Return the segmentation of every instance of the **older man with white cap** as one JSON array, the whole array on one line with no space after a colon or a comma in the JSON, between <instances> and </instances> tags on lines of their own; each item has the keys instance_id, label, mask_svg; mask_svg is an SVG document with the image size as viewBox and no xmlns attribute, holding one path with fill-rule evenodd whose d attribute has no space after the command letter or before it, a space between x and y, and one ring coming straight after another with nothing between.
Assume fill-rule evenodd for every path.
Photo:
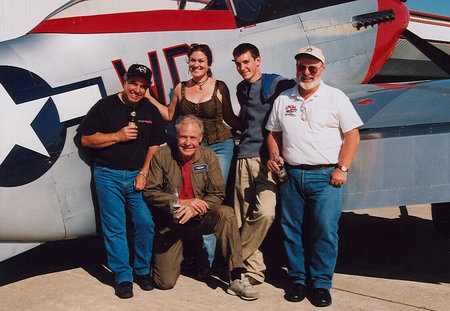
<instances>
[{"instance_id":1,"label":"older man with white cap","mask_svg":"<svg viewBox=\"0 0 450 311\"><path fill-rule=\"evenodd\" d=\"M284 165L288 175L288 180L280 186L282 227L284 232L284 242L289 262L288 270L292 283L285 296L287 300L297 302L303 300L309 292L309 299L314 306L322 307L330 305L332 300L330 292L337 255L338 243L338 221L342 210L343 194L343 186L347 180L347 173L356 153L359 140L358 128L363 124L347 96L341 91L325 84L321 79L325 70L325 58L321 50L313 46L306 46L295 54L298 85L284 92L275 100L272 111L266 126L269 131L268 144L271 158L268 162L268 168L277 174L280 170L280 166Z\"/></svg>"}]
</instances>

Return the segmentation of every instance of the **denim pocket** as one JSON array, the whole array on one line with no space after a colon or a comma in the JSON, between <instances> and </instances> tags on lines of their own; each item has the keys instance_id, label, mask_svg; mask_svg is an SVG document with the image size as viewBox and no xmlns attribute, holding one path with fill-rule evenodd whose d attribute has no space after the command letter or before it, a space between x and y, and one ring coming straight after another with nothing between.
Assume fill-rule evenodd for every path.
<instances>
[{"instance_id":1,"label":"denim pocket","mask_svg":"<svg viewBox=\"0 0 450 311\"><path fill-rule=\"evenodd\" d=\"M326 168L322 168L321 170L323 174L323 175L330 176L331 176L331 172L333 172L335 168L333 167L328 167Z\"/></svg>"}]
</instances>

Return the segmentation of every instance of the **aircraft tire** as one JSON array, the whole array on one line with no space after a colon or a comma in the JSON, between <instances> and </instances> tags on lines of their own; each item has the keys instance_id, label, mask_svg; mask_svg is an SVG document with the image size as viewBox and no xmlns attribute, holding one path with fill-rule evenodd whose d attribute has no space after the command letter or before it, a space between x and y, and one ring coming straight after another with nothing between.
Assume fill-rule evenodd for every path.
<instances>
[{"instance_id":1,"label":"aircraft tire","mask_svg":"<svg viewBox=\"0 0 450 311\"><path fill-rule=\"evenodd\" d=\"M448 203L435 203L431 204L432 216L433 223L436 231L441 235L445 237L450 238L450 203L446 202Z\"/></svg>"}]
</instances>

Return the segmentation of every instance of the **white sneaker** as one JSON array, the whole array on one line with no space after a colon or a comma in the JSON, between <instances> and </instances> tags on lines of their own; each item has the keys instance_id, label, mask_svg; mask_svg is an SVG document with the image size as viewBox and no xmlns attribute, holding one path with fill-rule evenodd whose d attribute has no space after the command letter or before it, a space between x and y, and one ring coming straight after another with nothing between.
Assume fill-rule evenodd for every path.
<instances>
[{"instance_id":1,"label":"white sneaker","mask_svg":"<svg viewBox=\"0 0 450 311\"><path fill-rule=\"evenodd\" d=\"M231 282L230 283L228 288L227 289L227 293L231 295L239 296L241 298L245 300L255 300L259 298L259 292L254 288L252 286L249 282L245 274L241 274L241 279L237 279Z\"/></svg>"}]
</instances>

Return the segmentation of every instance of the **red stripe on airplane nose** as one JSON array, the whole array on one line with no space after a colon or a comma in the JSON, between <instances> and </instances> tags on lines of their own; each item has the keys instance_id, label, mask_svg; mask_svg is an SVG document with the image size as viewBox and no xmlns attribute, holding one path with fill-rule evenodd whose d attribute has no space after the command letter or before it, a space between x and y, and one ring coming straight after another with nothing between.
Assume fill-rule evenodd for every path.
<instances>
[{"instance_id":1,"label":"red stripe on airplane nose","mask_svg":"<svg viewBox=\"0 0 450 311\"><path fill-rule=\"evenodd\" d=\"M382 23L378 25L376 43L370 67L363 82L366 83L375 75L390 57L395 47L396 42L408 24L409 20L409 11L405 4L399 0L378 0L378 10L380 11L392 9L395 13L395 20L391 22Z\"/></svg>"}]
</instances>

